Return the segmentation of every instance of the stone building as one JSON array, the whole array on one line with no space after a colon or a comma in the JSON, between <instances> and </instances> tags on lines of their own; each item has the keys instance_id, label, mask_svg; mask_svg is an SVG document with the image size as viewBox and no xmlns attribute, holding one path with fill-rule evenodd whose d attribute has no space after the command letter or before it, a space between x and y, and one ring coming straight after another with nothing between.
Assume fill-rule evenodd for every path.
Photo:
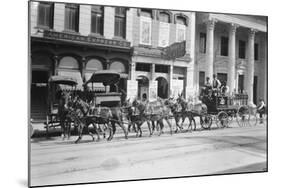
<instances>
[{"instance_id":1,"label":"stone building","mask_svg":"<svg viewBox=\"0 0 281 188\"><path fill-rule=\"evenodd\" d=\"M225 82L229 87L231 92L246 92L249 97L249 102L257 103L258 99L262 98L266 100L267 96L267 17L257 16L251 16L205 13L197 13L196 18L196 45L195 49L196 57L196 75L198 85L202 86L207 76L212 79L212 75L216 73L221 82Z\"/></svg>"},{"instance_id":2,"label":"stone building","mask_svg":"<svg viewBox=\"0 0 281 188\"><path fill-rule=\"evenodd\" d=\"M47 83L50 75L66 75L75 77L78 82L77 89L83 89L82 84L89 79L93 72L100 70L115 70L121 74L121 80L119 86L123 93L123 98L141 98L145 97L152 100L158 96L162 98L184 94L185 97L198 95L199 90L207 76L211 77L215 72L220 79L226 81L232 91L246 91L250 96L250 100L254 102L260 97L266 98L267 86L267 24L264 17L200 13L169 10L161 10L142 8L115 7L80 4L41 2L31 1L29 5L30 56L31 82L31 117L35 119L44 119L47 111ZM181 57L173 59L168 59L163 56L163 52L166 47L184 41L185 43L185 54ZM105 90L102 84L96 84L94 90Z\"/></svg>"}]
</instances>

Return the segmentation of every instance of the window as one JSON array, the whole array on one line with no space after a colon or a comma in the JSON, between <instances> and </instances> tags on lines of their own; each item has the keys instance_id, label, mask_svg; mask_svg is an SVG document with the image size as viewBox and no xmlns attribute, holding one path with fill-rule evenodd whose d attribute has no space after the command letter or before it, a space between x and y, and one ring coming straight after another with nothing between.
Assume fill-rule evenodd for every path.
<instances>
[{"instance_id":1,"label":"window","mask_svg":"<svg viewBox=\"0 0 281 188\"><path fill-rule=\"evenodd\" d=\"M103 7L99 6L92 6L91 13L91 33L100 34L98 35L103 35Z\"/></svg>"},{"instance_id":2,"label":"window","mask_svg":"<svg viewBox=\"0 0 281 188\"><path fill-rule=\"evenodd\" d=\"M79 24L79 6L74 4L66 4L65 9L65 30L67 31L71 31L78 32Z\"/></svg>"},{"instance_id":3,"label":"window","mask_svg":"<svg viewBox=\"0 0 281 188\"><path fill-rule=\"evenodd\" d=\"M228 56L228 37L221 37L221 55L224 56Z\"/></svg>"},{"instance_id":4,"label":"window","mask_svg":"<svg viewBox=\"0 0 281 188\"><path fill-rule=\"evenodd\" d=\"M217 79L222 83L223 83L227 84L227 74L225 73L217 73Z\"/></svg>"},{"instance_id":5,"label":"window","mask_svg":"<svg viewBox=\"0 0 281 188\"><path fill-rule=\"evenodd\" d=\"M164 12L160 12L159 17L159 21L162 22L170 23L170 18L169 14Z\"/></svg>"},{"instance_id":6,"label":"window","mask_svg":"<svg viewBox=\"0 0 281 188\"><path fill-rule=\"evenodd\" d=\"M205 72L204 71L200 71L199 74L199 86L202 87L205 85Z\"/></svg>"},{"instance_id":7,"label":"window","mask_svg":"<svg viewBox=\"0 0 281 188\"><path fill-rule=\"evenodd\" d=\"M169 14L168 14L164 12L160 12L159 17L159 42L158 46L163 47L165 47L169 45L170 26L170 18Z\"/></svg>"},{"instance_id":8,"label":"window","mask_svg":"<svg viewBox=\"0 0 281 188\"><path fill-rule=\"evenodd\" d=\"M116 7L115 10L115 26L114 33L116 37L118 37L125 38L126 24L126 8L118 7Z\"/></svg>"},{"instance_id":9,"label":"window","mask_svg":"<svg viewBox=\"0 0 281 188\"><path fill-rule=\"evenodd\" d=\"M177 16L176 21L176 41L179 42L184 41L185 39L186 31L186 27L187 21L186 23L186 18L185 18L181 16Z\"/></svg>"},{"instance_id":10,"label":"window","mask_svg":"<svg viewBox=\"0 0 281 188\"><path fill-rule=\"evenodd\" d=\"M238 92L241 93L243 92L244 88L244 75L239 75L238 80Z\"/></svg>"},{"instance_id":11,"label":"window","mask_svg":"<svg viewBox=\"0 0 281 188\"><path fill-rule=\"evenodd\" d=\"M136 66L136 71L139 71L150 72L150 64L142 63L137 63Z\"/></svg>"},{"instance_id":12,"label":"window","mask_svg":"<svg viewBox=\"0 0 281 188\"><path fill-rule=\"evenodd\" d=\"M38 18L37 23L38 27L54 28L53 27L53 10L54 8L53 3L39 3L38 8Z\"/></svg>"},{"instance_id":13,"label":"window","mask_svg":"<svg viewBox=\"0 0 281 188\"><path fill-rule=\"evenodd\" d=\"M244 59L245 59L246 47L246 42L241 40L239 40L239 49L238 54L239 58Z\"/></svg>"},{"instance_id":14,"label":"window","mask_svg":"<svg viewBox=\"0 0 281 188\"><path fill-rule=\"evenodd\" d=\"M254 45L254 60L258 60L259 56L258 57L259 53L258 55L259 51L259 46L256 42Z\"/></svg>"},{"instance_id":15,"label":"window","mask_svg":"<svg viewBox=\"0 0 281 188\"><path fill-rule=\"evenodd\" d=\"M155 65L155 72L164 73L168 73L169 71L169 67L164 65Z\"/></svg>"},{"instance_id":16,"label":"window","mask_svg":"<svg viewBox=\"0 0 281 188\"><path fill-rule=\"evenodd\" d=\"M199 48L199 52L202 53L206 53L206 33L200 33L200 38L199 43L200 41Z\"/></svg>"},{"instance_id":17,"label":"window","mask_svg":"<svg viewBox=\"0 0 281 188\"><path fill-rule=\"evenodd\" d=\"M145 10L141 10L140 25L140 44L149 45L151 45L151 33L152 15L152 11L144 9Z\"/></svg>"}]
</instances>

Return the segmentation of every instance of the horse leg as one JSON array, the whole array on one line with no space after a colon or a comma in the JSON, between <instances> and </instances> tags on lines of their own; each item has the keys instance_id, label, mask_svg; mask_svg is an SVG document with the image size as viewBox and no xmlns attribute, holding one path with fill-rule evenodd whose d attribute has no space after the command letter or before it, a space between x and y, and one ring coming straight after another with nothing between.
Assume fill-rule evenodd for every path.
<instances>
[{"instance_id":1,"label":"horse leg","mask_svg":"<svg viewBox=\"0 0 281 188\"><path fill-rule=\"evenodd\" d=\"M139 133L140 131L139 137L142 137L142 132L141 125L143 124L139 123L138 125Z\"/></svg>"},{"instance_id":2,"label":"horse leg","mask_svg":"<svg viewBox=\"0 0 281 188\"><path fill-rule=\"evenodd\" d=\"M109 137L106 139L109 141L112 139L113 135L113 126L111 122L110 121L108 126L109 130Z\"/></svg>"},{"instance_id":3,"label":"horse leg","mask_svg":"<svg viewBox=\"0 0 281 188\"><path fill-rule=\"evenodd\" d=\"M150 122L148 120L147 123L149 131L149 136L152 136L153 135L153 131L152 131Z\"/></svg>"},{"instance_id":4,"label":"horse leg","mask_svg":"<svg viewBox=\"0 0 281 188\"><path fill-rule=\"evenodd\" d=\"M172 130L172 126L168 119L168 117L165 117L166 122L167 122L170 129L170 132L171 136L173 131Z\"/></svg>"},{"instance_id":5,"label":"horse leg","mask_svg":"<svg viewBox=\"0 0 281 188\"><path fill-rule=\"evenodd\" d=\"M194 131L196 131L196 122L194 117L193 116L194 127Z\"/></svg>"},{"instance_id":6,"label":"horse leg","mask_svg":"<svg viewBox=\"0 0 281 188\"><path fill-rule=\"evenodd\" d=\"M163 123L163 119L158 121L157 120L157 125L160 124L160 130L158 136L160 136L161 135L163 130L162 130L164 126Z\"/></svg>"},{"instance_id":7,"label":"horse leg","mask_svg":"<svg viewBox=\"0 0 281 188\"><path fill-rule=\"evenodd\" d=\"M80 122L79 124L78 137L76 141L74 142L77 143L82 139L82 135L84 127L84 124Z\"/></svg>"},{"instance_id":8,"label":"horse leg","mask_svg":"<svg viewBox=\"0 0 281 188\"><path fill-rule=\"evenodd\" d=\"M128 139L128 132L127 132L125 127L123 123L121 122L118 123L118 124L122 129L125 135L125 139ZM120 121L120 120L119 119L119 121Z\"/></svg>"}]
</instances>

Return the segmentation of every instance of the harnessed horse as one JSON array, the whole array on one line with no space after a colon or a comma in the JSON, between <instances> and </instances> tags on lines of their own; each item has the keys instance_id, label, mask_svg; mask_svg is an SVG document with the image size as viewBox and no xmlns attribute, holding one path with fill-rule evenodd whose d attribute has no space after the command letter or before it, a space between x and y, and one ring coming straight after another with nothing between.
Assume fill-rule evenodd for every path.
<instances>
[{"instance_id":1,"label":"harnessed horse","mask_svg":"<svg viewBox=\"0 0 281 188\"><path fill-rule=\"evenodd\" d=\"M79 116L78 120L79 126L79 136L77 140L76 139L76 143L80 140L82 139L82 135L84 127L88 127L91 124L93 124L97 135L99 135L99 130L96 125L97 124L105 124L108 126L110 134L109 135L108 140L112 140L114 133L115 135L116 129L116 123L121 127L124 132L126 140L127 138L127 132L122 121L122 115L121 108L119 107L115 107L111 108L107 107L99 107L91 106L80 98L79 97L76 101L76 108L82 112L82 116Z\"/></svg>"}]
</instances>

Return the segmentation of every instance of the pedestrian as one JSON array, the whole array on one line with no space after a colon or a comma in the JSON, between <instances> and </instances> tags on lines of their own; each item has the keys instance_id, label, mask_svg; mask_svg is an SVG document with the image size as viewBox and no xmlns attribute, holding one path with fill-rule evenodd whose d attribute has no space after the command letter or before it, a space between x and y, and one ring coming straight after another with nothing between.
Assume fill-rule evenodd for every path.
<instances>
[{"instance_id":1,"label":"pedestrian","mask_svg":"<svg viewBox=\"0 0 281 188\"><path fill-rule=\"evenodd\" d=\"M221 83L219 79L217 79L216 74L213 74L213 84L212 85L213 89L217 90L221 87Z\"/></svg>"},{"instance_id":2,"label":"pedestrian","mask_svg":"<svg viewBox=\"0 0 281 188\"><path fill-rule=\"evenodd\" d=\"M259 114L260 120L260 124L264 123L263 122L263 114L265 114L265 103L263 99L261 97L259 100L259 103L257 107L257 111Z\"/></svg>"}]
</instances>

